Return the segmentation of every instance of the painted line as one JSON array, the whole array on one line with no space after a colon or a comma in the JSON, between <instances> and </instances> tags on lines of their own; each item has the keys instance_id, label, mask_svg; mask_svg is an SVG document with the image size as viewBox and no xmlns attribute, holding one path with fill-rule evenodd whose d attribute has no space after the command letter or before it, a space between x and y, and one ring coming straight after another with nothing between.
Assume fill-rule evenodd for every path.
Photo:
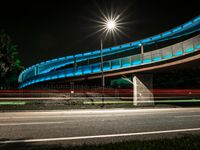
<instances>
[{"instance_id":1,"label":"painted line","mask_svg":"<svg viewBox=\"0 0 200 150\"><path fill-rule=\"evenodd\" d=\"M61 124L65 122L31 122L29 123L11 123L7 124L9 123L5 124L0 124L0 126L14 126L27 125L36 125L49 124Z\"/></svg>"},{"instance_id":2,"label":"painted line","mask_svg":"<svg viewBox=\"0 0 200 150\"><path fill-rule=\"evenodd\" d=\"M176 118L185 118L196 117L200 117L200 115L183 115L181 116L173 116Z\"/></svg>"},{"instance_id":3,"label":"painted line","mask_svg":"<svg viewBox=\"0 0 200 150\"><path fill-rule=\"evenodd\" d=\"M121 137L133 136L144 135L152 135L157 134L174 133L185 132L200 131L200 128L191 128L187 129L183 129L169 130L156 131L144 132L131 133L117 134L98 135L90 136L86 136L70 137L53 138L36 139L19 140L12 140L4 141L0 141L0 144L4 144L19 143L23 143L40 142L44 142L61 141L76 140L87 139L104 138Z\"/></svg>"}]
</instances>

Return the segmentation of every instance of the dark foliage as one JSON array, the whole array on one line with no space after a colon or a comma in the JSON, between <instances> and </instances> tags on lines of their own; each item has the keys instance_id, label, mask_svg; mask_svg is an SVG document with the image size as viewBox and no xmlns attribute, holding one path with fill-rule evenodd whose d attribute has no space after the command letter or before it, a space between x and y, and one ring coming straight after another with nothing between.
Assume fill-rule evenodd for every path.
<instances>
[{"instance_id":1,"label":"dark foliage","mask_svg":"<svg viewBox=\"0 0 200 150\"><path fill-rule=\"evenodd\" d=\"M17 47L12 41L9 35L7 34L2 30L1 32L0 30L0 77L1 79L0 84L5 83L7 82L8 84L15 83L17 82L17 78L19 73L23 68L21 65L21 62L18 56Z\"/></svg>"}]
</instances>

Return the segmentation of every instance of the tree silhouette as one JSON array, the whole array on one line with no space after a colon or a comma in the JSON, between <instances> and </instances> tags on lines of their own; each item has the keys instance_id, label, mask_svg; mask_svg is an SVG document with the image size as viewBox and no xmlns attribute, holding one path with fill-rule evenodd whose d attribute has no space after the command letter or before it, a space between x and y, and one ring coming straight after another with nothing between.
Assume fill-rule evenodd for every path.
<instances>
[{"instance_id":1,"label":"tree silhouette","mask_svg":"<svg viewBox=\"0 0 200 150\"><path fill-rule=\"evenodd\" d=\"M0 83L1 82L9 81L12 82L17 79L18 73L24 68L21 66L21 62L18 56L17 47L12 41L9 35L7 34L2 30L0 32L0 78L4 80L2 81L1 79Z\"/></svg>"}]
</instances>

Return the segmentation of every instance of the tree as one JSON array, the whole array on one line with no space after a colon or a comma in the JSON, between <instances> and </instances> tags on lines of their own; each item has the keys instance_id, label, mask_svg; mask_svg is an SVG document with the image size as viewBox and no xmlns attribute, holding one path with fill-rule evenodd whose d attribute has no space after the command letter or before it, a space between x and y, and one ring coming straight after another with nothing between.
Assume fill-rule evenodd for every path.
<instances>
[{"instance_id":1,"label":"tree","mask_svg":"<svg viewBox=\"0 0 200 150\"><path fill-rule=\"evenodd\" d=\"M4 83L6 81L12 82L16 82L17 81L17 77L19 73L23 68L21 65L21 62L18 56L17 47L12 41L9 35L7 34L2 30L1 32L0 30L0 78L3 79ZM2 81L2 80L0 81L1 83Z\"/></svg>"}]
</instances>

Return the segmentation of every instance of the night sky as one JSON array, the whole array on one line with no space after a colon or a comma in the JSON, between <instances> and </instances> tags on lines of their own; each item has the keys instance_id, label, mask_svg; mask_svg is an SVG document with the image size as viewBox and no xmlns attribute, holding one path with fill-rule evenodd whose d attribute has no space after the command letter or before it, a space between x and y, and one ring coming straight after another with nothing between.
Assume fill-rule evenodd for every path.
<instances>
[{"instance_id":1,"label":"night sky","mask_svg":"<svg viewBox=\"0 0 200 150\"><path fill-rule=\"evenodd\" d=\"M36 63L50 59L87 51L95 50L100 48L100 38L99 34L96 34L89 36L97 30L95 22L91 21L92 19L98 20L99 13L98 8L104 11L113 9L119 12L125 11L124 16L124 22L127 22L123 31L125 35L121 34L116 40L109 38L104 42L104 47L111 46L117 44L122 44L143 38L162 32L185 22L200 14L199 6L197 0L184 0L180 1L174 0L159 0L155 1L151 0L67 0L63 2L57 0L52 2L46 0L43 2L34 0L34 1L19 2L9 1L0 4L0 29L4 29L12 38L13 42L18 45L19 55L22 60L22 64L26 67Z\"/></svg>"}]
</instances>

